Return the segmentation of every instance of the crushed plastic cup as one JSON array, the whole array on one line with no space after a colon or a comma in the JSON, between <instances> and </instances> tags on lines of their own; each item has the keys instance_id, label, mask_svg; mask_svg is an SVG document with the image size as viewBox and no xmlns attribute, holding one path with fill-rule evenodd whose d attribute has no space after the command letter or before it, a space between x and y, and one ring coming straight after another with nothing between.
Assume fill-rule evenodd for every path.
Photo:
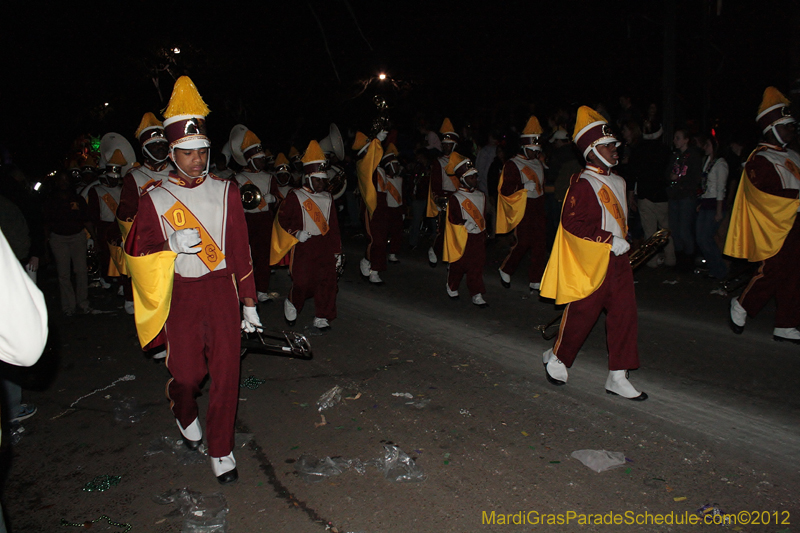
<instances>
[{"instance_id":1,"label":"crushed plastic cup","mask_svg":"<svg viewBox=\"0 0 800 533\"><path fill-rule=\"evenodd\" d=\"M227 533L228 529L227 515L229 510L225 496L219 492L205 496L201 493L184 488L172 489L162 494L153 496L153 501L161 505L176 504L184 520L181 533Z\"/></svg>"},{"instance_id":2,"label":"crushed plastic cup","mask_svg":"<svg viewBox=\"0 0 800 533\"><path fill-rule=\"evenodd\" d=\"M394 445L384 445L384 456L376 461L378 468L382 471L385 478L394 482L423 482L427 477L422 469L414 460L398 447Z\"/></svg>"},{"instance_id":3,"label":"crushed plastic cup","mask_svg":"<svg viewBox=\"0 0 800 533\"><path fill-rule=\"evenodd\" d=\"M164 453L173 454L176 458L179 464L185 466L199 464L205 464L208 460L205 444L201 444L197 450L190 450L184 443L182 439L176 439L166 436L162 436L153 440L145 451L145 457L153 456L159 453Z\"/></svg>"},{"instance_id":4,"label":"crushed plastic cup","mask_svg":"<svg viewBox=\"0 0 800 533\"><path fill-rule=\"evenodd\" d=\"M576 450L570 455L584 464L584 465L598 473L624 465L626 462L624 453L620 452L614 452L603 450Z\"/></svg>"},{"instance_id":5,"label":"crushed plastic cup","mask_svg":"<svg viewBox=\"0 0 800 533\"><path fill-rule=\"evenodd\" d=\"M318 411L321 412L341 402L343 393L344 392L341 386L336 385L321 396L317 401Z\"/></svg>"},{"instance_id":6,"label":"crushed plastic cup","mask_svg":"<svg viewBox=\"0 0 800 533\"><path fill-rule=\"evenodd\" d=\"M322 460L307 454L303 454L295 464L295 469L304 481L311 483L319 482L326 478L340 475L350 467L349 461L339 458L324 457Z\"/></svg>"},{"instance_id":7,"label":"crushed plastic cup","mask_svg":"<svg viewBox=\"0 0 800 533\"><path fill-rule=\"evenodd\" d=\"M129 424L138 423L146 412L146 409L139 406L136 398L131 397L119 398L114 403L114 418L116 422Z\"/></svg>"}]
</instances>

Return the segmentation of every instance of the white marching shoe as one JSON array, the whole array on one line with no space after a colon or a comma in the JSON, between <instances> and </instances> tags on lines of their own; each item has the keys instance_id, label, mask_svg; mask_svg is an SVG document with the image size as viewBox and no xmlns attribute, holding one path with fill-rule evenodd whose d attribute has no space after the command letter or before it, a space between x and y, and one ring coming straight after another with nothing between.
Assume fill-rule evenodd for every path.
<instances>
[{"instance_id":1,"label":"white marching shoe","mask_svg":"<svg viewBox=\"0 0 800 533\"><path fill-rule=\"evenodd\" d=\"M327 331L331 329L331 328L327 319L318 317L315 317L313 321L313 326L322 331Z\"/></svg>"},{"instance_id":2,"label":"white marching shoe","mask_svg":"<svg viewBox=\"0 0 800 533\"><path fill-rule=\"evenodd\" d=\"M202 429L199 423L199 418L194 418L196 419L185 428L184 429L176 418L176 423L183 437L185 445L191 450L197 450L202 442Z\"/></svg>"},{"instance_id":3,"label":"white marching shoe","mask_svg":"<svg viewBox=\"0 0 800 533\"><path fill-rule=\"evenodd\" d=\"M647 393L637 391L627 379L628 370L611 370L608 375L605 387L607 393L621 396L634 401L643 401L648 398Z\"/></svg>"},{"instance_id":4,"label":"white marching shoe","mask_svg":"<svg viewBox=\"0 0 800 533\"><path fill-rule=\"evenodd\" d=\"M431 246L428 250L428 257L429 265L432 267L436 267L438 260L438 259L434 250Z\"/></svg>"},{"instance_id":5,"label":"white marching shoe","mask_svg":"<svg viewBox=\"0 0 800 533\"><path fill-rule=\"evenodd\" d=\"M543 363L545 367L547 380L552 384L560 386L566 384L568 377L568 373L566 365L558 359L551 348L543 353Z\"/></svg>"},{"instance_id":6,"label":"white marching shoe","mask_svg":"<svg viewBox=\"0 0 800 533\"><path fill-rule=\"evenodd\" d=\"M166 349L161 349L161 350L152 355L152 359L155 360L161 360L166 358L167 354Z\"/></svg>"},{"instance_id":7,"label":"white marching shoe","mask_svg":"<svg viewBox=\"0 0 800 533\"><path fill-rule=\"evenodd\" d=\"M511 284L511 276L506 273L501 270L503 269L498 269L501 281L501 285L505 288L510 288Z\"/></svg>"},{"instance_id":8,"label":"white marching shoe","mask_svg":"<svg viewBox=\"0 0 800 533\"><path fill-rule=\"evenodd\" d=\"M226 456L217 458L211 456L211 463L214 474L220 484L227 484L232 483L238 480L238 473L236 467L236 461L232 452Z\"/></svg>"},{"instance_id":9,"label":"white marching shoe","mask_svg":"<svg viewBox=\"0 0 800 533\"><path fill-rule=\"evenodd\" d=\"M284 316L286 321L289 326L293 326L295 324L297 317L297 311L294 305L290 301L287 297L284 303Z\"/></svg>"},{"instance_id":10,"label":"white marching shoe","mask_svg":"<svg viewBox=\"0 0 800 533\"><path fill-rule=\"evenodd\" d=\"M529 288L531 292L540 290L540 283L535 283L531 282L530 284L529 282Z\"/></svg>"},{"instance_id":11,"label":"white marching shoe","mask_svg":"<svg viewBox=\"0 0 800 533\"><path fill-rule=\"evenodd\" d=\"M258 302L265 302L273 300L269 292L257 292L257 298Z\"/></svg>"},{"instance_id":12,"label":"white marching shoe","mask_svg":"<svg viewBox=\"0 0 800 533\"><path fill-rule=\"evenodd\" d=\"M381 279L378 272L370 270L368 278L370 283L373 284L377 285L381 285L385 282Z\"/></svg>"},{"instance_id":13,"label":"white marching shoe","mask_svg":"<svg viewBox=\"0 0 800 533\"><path fill-rule=\"evenodd\" d=\"M457 299L459 298L459 294L458 290L453 291L449 288L449 284L446 284L446 289L448 296L452 299Z\"/></svg>"},{"instance_id":14,"label":"white marching shoe","mask_svg":"<svg viewBox=\"0 0 800 533\"><path fill-rule=\"evenodd\" d=\"M388 261L392 263L398 263L400 262L396 255L397 254L389 254L388 257Z\"/></svg>"},{"instance_id":15,"label":"white marching shoe","mask_svg":"<svg viewBox=\"0 0 800 533\"><path fill-rule=\"evenodd\" d=\"M793 343L800 344L800 331L796 328L774 328L773 333L773 339L777 341L783 342L784 341Z\"/></svg>"},{"instance_id":16,"label":"white marching shoe","mask_svg":"<svg viewBox=\"0 0 800 533\"><path fill-rule=\"evenodd\" d=\"M472 303L480 308L487 308L489 305L484 299L480 293L475 295L472 298Z\"/></svg>"},{"instance_id":17,"label":"white marching shoe","mask_svg":"<svg viewBox=\"0 0 800 533\"><path fill-rule=\"evenodd\" d=\"M734 333L739 334L743 332L747 316L747 311L738 303L738 298L734 298L731 300L730 313L730 326Z\"/></svg>"},{"instance_id":18,"label":"white marching shoe","mask_svg":"<svg viewBox=\"0 0 800 533\"><path fill-rule=\"evenodd\" d=\"M127 314L132 315L135 313L134 305L134 301L128 301L126 300L124 304L124 309Z\"/></svg>"},{"instance_id":19,"label":"white marching shoe","mask_svg":"<svg viewBox=\"0 0 800 533\"><path fill-rule=\"evenodd\" d=\"M362 258L359 264L360 270L362 277L369 277L371 268L371 262L365 258Z\"/></svg>"}]
</instances>

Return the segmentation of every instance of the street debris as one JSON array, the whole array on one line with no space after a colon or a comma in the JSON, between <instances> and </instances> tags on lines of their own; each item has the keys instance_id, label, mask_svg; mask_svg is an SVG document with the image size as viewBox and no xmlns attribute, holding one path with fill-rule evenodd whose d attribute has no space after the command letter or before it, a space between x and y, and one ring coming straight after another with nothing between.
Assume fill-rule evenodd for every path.
<instances>
[{"instance_id":1,"label":"street debris","mask_svg":"<svg viewBox=\"0 0 800 533\"><path fill-rule=\"evenodd\" d=\"M321 412L341 402L343 391L342 386L336 385L321 396L317 401L318 411Z\"/></svg>"},{"instance_id":2,"label":"street debris","mask_svg":"<svg viewBox=\"0 0 800 533\"><path fill-rule=\"evenodd\" d=\"M719 504L716 503L712 504L707 504L696 510L696 514L700 517L705 519L706 516L716 517L712 519L714 524L725 525L729 525L731 522L731 517L726 515L719 507Z\"/></svg>"},{"instance_id":3,"label":"street debris","mask_svg":"<svg viewBox=\"0 0 800 533\"><path fill-rule=\"evenodd\" d=\"M383 456L364 462L357 458L353 459L346 459L339 457L327 457L320 459L307 454L302 455L295 464L295 469L304 481L311 483L318 482L326 478L337 476L352 467L360 476L366 474L367 466L374 466L391 482L421 482L427 478L422 468L409 456L398 447L394 445L384 445L384 452Z\"/></svg>"},{"instance_id":4,"label":"street debris","mask_svg":"<svg viewBox=\"0 0 800 533\"><path fill-rule=\"evenodd\" d=\"M259 379L252 375L244 379L240 384L240 388L246 388L250 390L255 390L261 386L262 384L266 383L266 379Z\"/></svg>"},{"instance_id":5,"label":"street debris","mask_svg":"<svg viewBox=\"0 0 800 533\"><path fill-rule=\"evenodd\" d=\"M324 415L321 415L321 421L314 424L316 428L327 425L328 423Z\"/></svg>"},{"instance_id":6,"label":"street debris","mask_svg":"<svg viewBox=\"0 0 800 533\"><path fill-rule=\"evenodd\" d=\"M400 397L409 399L413 399L414 396L410 393L406 393L396 392L391 395L395 397Z\"/></svg>"},{"instance_id":7,"label":"street debris","mask_svg":"<svg viewBox=\"0 0 800 533\"><path fill-rule=\"evenodd\" d=\"M413 401L405 402L405 405L407 405L417 409L423 409L429 405L432 399L428 398L424 398L416 401Z\"/></svg>"},{"instance_id":8,"label":"street debris","mask_svg":"<svg viewBox=\"0 0 800 533\"><path fill-rule=\"evenodd\" d=\"M612 452L604 450L590 450L579 450L572 452L571 456L584 464L584 465L598 473L624 465L626 463L624 453L620 452Z\"/></svg>"},{"instance_id":9,"label":"street debris","mask_svg":"<svg viewBox=\"0 0 800 533\"><path fill-rule=\"evenodd\" d=\"M665 280L661 283L663 284L674 285L678 284L678 280Z\"/></svg>"},{"instance_id":10,"label":"street debris","mask_svg":"<svg viewBox=\"0 0 800 533\"><path fill-rule=\"evenodd\" d=\"M61 518L60 525L63 527L80 527L86 529L91 528L94 524L104 520L107 521L110 526L120 528L126 528L120 532L123 533L128 533L132 528L132 524L126 523L121 523L113 521L106 515L102 515L95 520L73 523Z\"/></svg>"},{"instance_id":11,"label":"street debris","mask_svg":"<svg viewBox=\"0 0 800 533\"><path fill-rule=\"evenodd\" d=\"M119 484L121 480L121 476L103 475L95 477L92 481L85 484L82 490L86 492L103 492L110 489L110 488Z\"/></svg>"},{"instance_id":12,"label":"street debris","mask_svg":"<svg viewBox=\"0 0 800 533\"><path fill-rule=\"evenodd\" d=\"M227 515L229 510L225 496L219 492L204 496L202 493L190 490L185 487L178 489L172 489L162 494L153 496L153 501L161 505L176 504L184 519L181 533L227 533L228 529Z\"/></svg>"},{"instance_id":13,"label":"street debris","mask_svg":"<svg viewBox=\"0 0 800 533\"><path fill-rule=\"evenodd\" d=\"M137 400L133 397L125 397L114 401L114 421L122 423L128 423L132 424L140 421L142 417L147 411L145 408L139 407Z\"/></svg>"}]
</instances>

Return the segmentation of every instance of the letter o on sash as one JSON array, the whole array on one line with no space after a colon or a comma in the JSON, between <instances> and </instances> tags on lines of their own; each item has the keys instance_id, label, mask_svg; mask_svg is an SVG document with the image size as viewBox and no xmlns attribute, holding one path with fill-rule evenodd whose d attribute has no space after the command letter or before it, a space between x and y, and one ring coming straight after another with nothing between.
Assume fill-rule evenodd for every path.
<instances>
[{"instance_id":1,"label":"letter o on sash","mask_svg":"<svg viewBox=\"0 0 800 533\"><path fill-rule=\"evenodd\" d=\"M173 221L177 227L183 227L186 223L186 219L184 211L181 209L177 209L173 211Z\"/></svg>"}]
</instances>

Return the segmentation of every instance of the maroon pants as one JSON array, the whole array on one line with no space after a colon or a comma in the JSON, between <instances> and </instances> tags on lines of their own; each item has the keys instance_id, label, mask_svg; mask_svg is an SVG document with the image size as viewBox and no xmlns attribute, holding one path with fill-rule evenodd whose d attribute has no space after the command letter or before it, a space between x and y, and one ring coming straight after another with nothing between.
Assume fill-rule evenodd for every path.
<instances>
[{"instance_id":1,"label":"maroon pants","mask_svg":"<svg viewBox=\"0 0 800 533\"><path fill-rule=\"evenodd\" d=\"M606 328L609 370L626 370L639 368L638 343L638 319L632 271L627 253L620 257L611 255L605 280L597 290L586 298L568 304L564 310L558 336L553 351L556 355L567 367L571 367L580 349L603 310L607 311Z\"/></svg>"},{"instance_id":2,"label":"maroon pants","mask_svg":"<svg viewBox=\"0 0 800 533\"><path fill-rule=\"evenodd\" d=\"M798 300L800 296L800 217L797 217L792 228L789 232L780 251L774 256L762 262L759 268L738 300L750 316L756 316L773 296L776 302L775 328L792 328L800 326L800 304Z\"/></svg>"},{"instance_id":3,"label":"maroon pants","mask_svg":"<svg viewBox=\"0 0 800 533\"><path fill-rule=\"evenodd\" d=\"M444 228L446 221L446 211L441 211L437 218L437 233L432 247L439 261L442 261L444 238Z\"/></svg>"},{"instance_id":4,"label":"maroon pants","mask_svg":"<svg viewBox=\"0 0 800 533\"><path fill-rule=\"evenodd\" d=\"M319 246L314 241L322 237L316 236L303 243L298 243L291 249L290 272L293 284L288 297L299 313L302 309L306 299L314 297L316 317L331 320L335 319L337 315L336 304L336 295L338 290L335 257L328 246Z\"/></svg>"},{"instance_id":5,"label":"maroon pants","mask_svg":"<svg viewBox=\"0 0 800 533\"><path fill-rule=\"evenodd\" d=\"M254 278L257 292L268 292L270 275L271 270L270 263L270 243L274 214L270 211L257 213L245 213L245 217L248 230L248 238L253 262Z\"/></svg>"},{"instance_id":6,"label":"maroon pants","mask_svg":"<svg viewBox=\"0 0 800 533\"><path fill-rule=\"evenodd\" d=\"M396 254L400 252L403 239L403 215L405 208L401 206L399 207L388 207L387 220L387 230L389 243L389 253Z\"/></svg>"},{"instance_id":7,"label":"maroon pants","mask_svg":"<svg viewBox=\"0 0 800 533\"><path fill-rule=\"evenodd\" d=\"M483 271L485 263L486 249L486 233L482 232L478 234L469 234L464 252L460 259L449 264L447 282L451 291L456 291L465 275L468 288L471 296L485 293L485 287L483 279Z\"/></svg>"},{"instance_id":8,"label":"maroon pants","mask_svg":"<svg viewBox=\"0 0 800 533\"><path fill-rule=\"evenodd\" d=\"M374 211L370 219L368 209L364 208L364 222L367 233L367 244L365 254L366 259L370 261L372 270L379 272L387 270L387 243L389 227L389 218L388 207L379 204Z\"/></svg>"},{"instance_id":9,"label":"maroon pants","mask_svg":"<svg viewBox=\"0 0 800 533\"><path fill-rule=\"evenodd\" d=\"M546 221L543 197L527 200L525 214L523 218L514 230L514 244L505 260L500 267L502 271L510 276L513 275L525 254L530 250L531 256L530 265L528 273L529 283L540 283L547 261L546 234Z\"/></svg>"},{"instance_id":10,"label":"maroon pants","mask_svg":"<svg viewBox=\"0 0 800 533\"><path fill-rule=\"evenodd\" d=\"M211 379L208 409L206 417L206 432L209 456L224 457L232 451L234 444L234 427L238 401L240 370L240 317L238 296L230 274L226 269L198 278L175 278L170 311L165 327L167 346L166 365L172 377L167 384L166 392L176 419L186 428L198 415L197 397L200 393L200 384L208 373Z\"/></svg>"}]
</instances>

